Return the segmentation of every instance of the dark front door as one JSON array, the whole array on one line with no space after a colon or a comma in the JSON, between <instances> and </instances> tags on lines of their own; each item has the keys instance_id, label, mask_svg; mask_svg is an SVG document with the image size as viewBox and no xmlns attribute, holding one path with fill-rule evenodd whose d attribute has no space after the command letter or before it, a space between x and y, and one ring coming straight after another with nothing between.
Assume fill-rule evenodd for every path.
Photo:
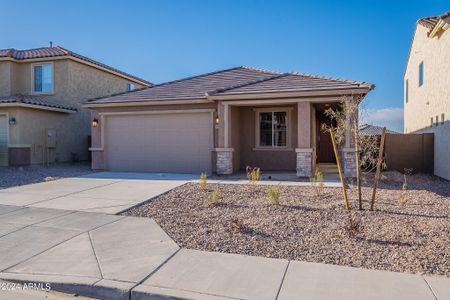
<instances>
[{"instance_id":1,"label":"dark front door","mask_svg":"<svg viewBox=\"0 0 450 300\"><path fill-rule=\"evenodd\" d=\"M317 141L317 163L336 163L334 152L330 135L328 131L326 133L322 128L322 124L327 124L328 126L336 124L321 112L317 112L316 118L317 120L317 134L318 132Z\"/></svg>"}]
</instances>

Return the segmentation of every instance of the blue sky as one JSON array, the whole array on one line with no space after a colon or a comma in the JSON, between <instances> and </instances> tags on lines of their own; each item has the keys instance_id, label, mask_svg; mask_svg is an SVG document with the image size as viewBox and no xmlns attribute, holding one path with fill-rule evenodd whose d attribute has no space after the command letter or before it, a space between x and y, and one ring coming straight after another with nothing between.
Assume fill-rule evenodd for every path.
<instances>
[{"instance_id":1,"label":"blue sky","mask_svg":"<svg viewBox=\"0 0 450 300\"><path fill-rule=\"evenodd\" d=\"M416 20L421 17L440 14L450 8L448 1L224 1L82 1L1 1L0 18L4 28L0 40L0 48L13 48L22 49L47 46L50 40L59 45L156 83L177 79L192 75L240 65L245 65L279 71L295 71L375 83L377 88L365 99L365 106L369 111L366 121L402 131L403 81L403 72Z\"/></svg>"}]
</instances>

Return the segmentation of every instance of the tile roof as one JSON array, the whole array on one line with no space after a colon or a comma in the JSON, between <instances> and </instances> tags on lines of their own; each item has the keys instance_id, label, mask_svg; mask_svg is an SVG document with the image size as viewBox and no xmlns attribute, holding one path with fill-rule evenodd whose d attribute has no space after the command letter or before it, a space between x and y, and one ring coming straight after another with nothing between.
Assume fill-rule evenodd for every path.
<instances>
[{"instance_id":1,"label":"tile roof","mask_svg":"<svg viewBox=\"0 0 450 300\"><path fill-rule=\"evenodd\" d=\"M49 98L39 96L21 95L16 95L12 96L8 96L0 97L0 104L16 103L20 103L39 106L53 108L62 109L66 110L77 111L77 109L72 107L65 106L58 104L53 101L48 99Z\"/></svg>"},{"instance_id":2,"label":"tile roof","mask_svg":"<svg viewBox=\"0 0 450 300\"><path fill-rule=\"evenodd\" d=\"M364 124L359 127L359 131L360 135L364 136L368 136L381 135L383 127L379 126L370 125L368 124ZM398 134L399 133L391 130L387 129L386 128L386 133L394 134Z\"/></svg>"},{"instance_id":3,"label":"tile roof","mask_svg":"<svg viewBox=\"0 0 450 300\"><path fill-rule=\"evenodd\" d=\"M128 102L151 101L174 100L205 99L210 95L222 95L238 93L286 92L289 91L310 91L342 89L365 88L373 89L373 85L365 83L296 73L282 73L242 66L233 68L181 79L130 92L113 95L107 97L92 99L87 102L92 103L113 103Z\"/></svg>"},{"instance_id":4,"label":"tile roof","mask_svg":"<svg viewBox=\"0 0 450 300\"><path fill-rule=\"evenodd\" d=\"M450 16L450 11L448 11L442 14L443 15L437 16L425 17L418 20L418 24L419 24L429 29L431 32L439 21L446 18Z\"/></svg>"},{"instance_id":5,"label":"tile roof","mask_svg":"<svg viewBox=\"0 0 450 300\"><path fill-rule=\"evenodd\" d=\"M81 60L109 70L122 75L136 80L151 86L151 83L138 77L132 75L106 65L94 60L71 51L59 46L55 46L53 47L48 47L32 49L23 50L9 49L0 49L0 58L12 58L18 60L33 59L54 57L67 56L73 57Z\"/></svg>"}]
</instances>

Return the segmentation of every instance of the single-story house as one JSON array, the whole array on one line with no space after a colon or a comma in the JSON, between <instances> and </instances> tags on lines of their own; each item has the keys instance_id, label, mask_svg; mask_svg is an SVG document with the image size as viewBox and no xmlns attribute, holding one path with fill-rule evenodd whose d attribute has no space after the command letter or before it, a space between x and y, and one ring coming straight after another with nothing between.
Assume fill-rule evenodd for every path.
<instances>
[{"instance_id":1,"label":"single-story house","mask_svg":"<svg viewBox=\"0 0 450 300\"><path fill-rule=\"evenodd\" d=\"M229 174L244 169L248 166L260 168L264 171L296 171L298 176L310 176L317 164L335 162L330 136L319 128L322 123L329 122L323 111L330 107L337 107L342 99L361 99L375 86L367 83L296 73L280 73L248 67L236 67L228 69L168 82L139 90L91 100L83 105L92 110L92 168L115 171L198 173L202 171ZM355 157L350 138L341 149L345 173L350 177L355 173L354 161Z\"/></svg>"}]
</instances>

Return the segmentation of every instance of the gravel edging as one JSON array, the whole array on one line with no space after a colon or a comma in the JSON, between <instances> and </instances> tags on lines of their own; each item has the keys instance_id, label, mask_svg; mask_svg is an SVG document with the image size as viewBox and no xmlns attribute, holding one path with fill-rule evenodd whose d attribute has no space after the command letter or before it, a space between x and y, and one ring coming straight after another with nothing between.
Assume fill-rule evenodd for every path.
<instances>
[{"instance_id":1,"label":"gravel edging","mask_svg":"<svg viewBox=\"0 0 450 300\"><path fill-rule=\"evenodd\" d=\"M360 222L359 230L349 231L349 215L343 205L340 188L326 188L321 196L316 196L314 190L310 187L280 186L280 205L269 205L266 194L267 186L212 184L207 184L207 191L202 191L197 183L188 183L156 198L152 201L123 213L125 215L153 218L180 246L185 248L297 260L420 274L436 274L450 277L450 199L447 193L448 183L426 175L428 190L420 189L423 180L411 180L406 203L401 205L399 198L403 192L396 181L381 182L375 211L356 211L357 192L354 188L349 188L349 197L353 207L352 218L354 223ZM221 197L219 205L207 205L204 200L215 189L220 189ZM363 187L363 198L369 199L372 191L370 187ZM363 205L368 208L368 202Z\"/></svg>"}]
</instances>

